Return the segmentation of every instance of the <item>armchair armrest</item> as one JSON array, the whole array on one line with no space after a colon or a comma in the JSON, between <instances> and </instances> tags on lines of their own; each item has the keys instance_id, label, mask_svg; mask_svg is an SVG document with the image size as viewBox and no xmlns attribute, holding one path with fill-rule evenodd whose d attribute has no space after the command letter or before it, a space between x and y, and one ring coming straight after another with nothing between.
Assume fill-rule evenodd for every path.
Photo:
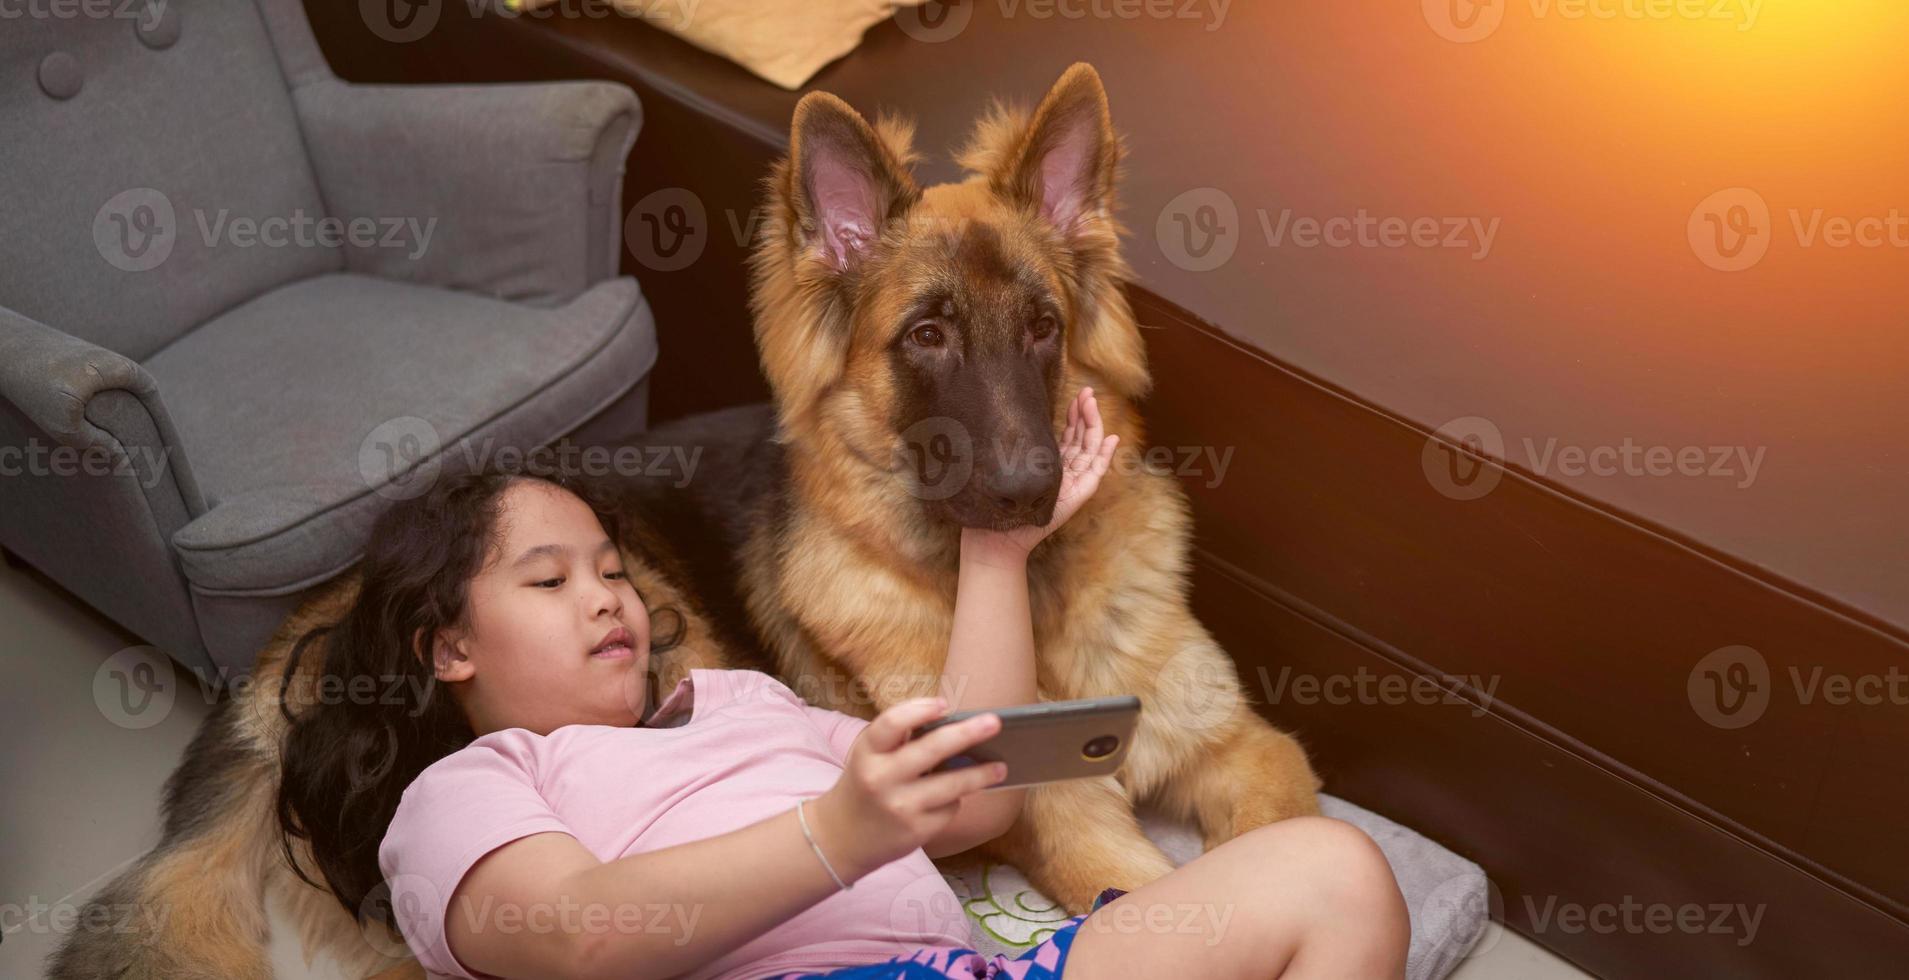
<instances>
[{"instance_id":1,"label":"armchair armrest","mask_svg":"<svg viewBox=\"0 0 1909 980\"><path fill-rule=\"evenodd\" d=\"M608 82L403 86L355 85L325 76L297 87L294 97L329 215L347 222L345 250L350 271L483 293L506 299L554 305L617 273L622 227L621 190L624 165L641 123L640 104L628 87Z\"/></svg>"},{"instance_id":2,"label":"armchair armrest","mask_svg":"<svg viewBox=\"0 0 1909 980\"><path fill-rule=\"evenodd\" d=\"M0 395L21 410L40 430L64 445L87 449L111 439L86 420L86 408L96 394L108 390L124 390L143 400L157 397L157 384L142 366L124 356L45 325L0 306Z\"/></svg>"},{"instance_id":3,"label":"armchair armrest","mask_svg":"<svg viewBox=\"0 0 1909 980\"><path fill-rule=\"evenodd\" d=\"M117 353L45 325L5 307L0 307L0 398L13 405L35 429L60 444L82 450L102 449L125 454L133 464L166 471L139 475L155 512L180 523L205 511L205 503L185 459L180 437L161 401L157 383L141 365ZM161 490L164 476L171 476L171 499ZM154 491L162 494L159 500L150 499Z\"/></svg>"}]
</instances>

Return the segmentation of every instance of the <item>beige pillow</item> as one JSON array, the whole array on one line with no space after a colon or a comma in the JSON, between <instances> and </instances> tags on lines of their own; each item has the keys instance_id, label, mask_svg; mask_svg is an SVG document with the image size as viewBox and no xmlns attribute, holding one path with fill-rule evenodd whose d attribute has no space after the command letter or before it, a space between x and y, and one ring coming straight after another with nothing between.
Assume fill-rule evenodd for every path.
<instances>
[{"instance_id":1,"label":"beige pillow","mask_svg":"<svg viewBox=\"0 0 1909 980\"><path fill-rule=\"evenodd\" d=\"M786 89L796 90L824 66L855 48L868 28L892 16L896 9L921 5L926 0L610 0L619 12L669 31L702 48L732 60L757 75ZM528 11L548 7L560 0L505 0Z\"/></svg>"}]
</instances>

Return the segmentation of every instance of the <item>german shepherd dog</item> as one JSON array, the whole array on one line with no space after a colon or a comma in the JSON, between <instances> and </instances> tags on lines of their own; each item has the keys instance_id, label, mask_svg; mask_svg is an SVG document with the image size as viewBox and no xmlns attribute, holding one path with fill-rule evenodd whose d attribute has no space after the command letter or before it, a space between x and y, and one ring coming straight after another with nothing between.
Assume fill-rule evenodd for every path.
<instances>
[{"instance_id":1,"label":"german shepherd dog","mask_svg":"<svg viewBox=\"0 0 1909 980\"><path fill-rule=\"evenodd\" d=\"M774 394L774 410L739 408L653 431L640 441L701 446L705 463L685 495L735 564L698 575L698 593L720 596L723 581L738 582L747 617L782 680L811 702L868 718L901 699L935 692L951 633L962 527L1005 529L1049 522L1060 482L1056 441L1075 393L1090 385L1123 454L1079 513L1031 553L1029 574L1040 696L1049 700L1136 694L1144 704L1135 738L1118 776L1032 786L1021 820L979 852L1019 868L1042 893L1080 914L1106 886L1132 890L1173 870L1171 861L1143 834L1133 808L1143 801L1198 825L1209 848L1271 821L1318 812L1318 781L1300 744L1256 715L1233 665L1188 608L1189 503L1170 474L1131 465L1145 438L1135 403L1151 386L1143 340L1122 288L1131 273L1119 251L1115 173L1123 152L1097 72L1078 63L1064 73L1031 114L996 102L957 157L967 179L921 189L912 178L912 124L887 117L873 125L832 94L811 92L795 108L789 153L764 181L769 212L752 256L752 311L760 361Z\"/></svg>"},{"instance_id":2,"label":"german shepherd dog","mask_svg":"<svg viewBox=\"0 0 1909 980\"><path fill-rule=\"evenodd\" d=\"M1059 483L1055 439L1075 391L1090 385L1123 453L1081 512L1035 549L1028 564L1040 693L1045 700L1135 693L1145 708L1120 774L1030 787L1023 818L979 853L1021 869L1038 889L1077 914L1106 886L1132 890L1171 871L1172 864L1142 832L1133 808L1144 801L1200 826L1208 848L1270 821L1316 812L1319 783L1299 745L1252 711L1232 663L1187 608L1190 508L1172 476L1130 464L1145 438L1135 404L1151 386L1143 340L1121 288L1131 273L1120 255L1114 191L1121 150L1098 75L1083 63L1068 69L1032 113L996 103L958 156L968 179L921 189L912 179L912 125L889 117L871 125L838 97L812 92L795 109L789 153L764 181L769 213L752 258L755 338L776 402L689 418L627 441L702 450L691 481L620 478L624 525L669 537L624 542L627 564L645 596L683 612L686 639L657 670L665 691L691 667L763 666L813 703L865 717L936 687L951 631L961 529L1048 523ZM297 878L283 862L273 808L283 725L276 685L257 684L210 716L168 784L162 843L92 901L166 904L160 932L135 939L77 932L49 964L52 978L268 978L267 896L297 924L307 958L327 952L352 976L420 977L398 937ZM338 620L357 590L349 575L300 608L262 651L254 676L276 676L306 629ZM286 699L309 704L310 671L302 664Z\"/></svg>"}]
</instances>

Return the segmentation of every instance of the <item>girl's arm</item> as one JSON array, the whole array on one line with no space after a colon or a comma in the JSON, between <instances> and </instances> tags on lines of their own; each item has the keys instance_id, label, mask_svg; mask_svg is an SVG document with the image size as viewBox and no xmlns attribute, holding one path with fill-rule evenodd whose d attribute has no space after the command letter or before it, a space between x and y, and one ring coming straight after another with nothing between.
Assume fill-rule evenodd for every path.
<instances>
[{"instance_id":1,"label":"girl's arm","mask_svg":"<svg viewBox=\"0 0 1909 980\"><path fill-rule=\"evenodd\" d=\"M964 528L954 622L939 691L954 711L1032 703L1037 699L1025 551L990 540L983 533ZM1021 811L1026 791L1021 787L971 795L961 801L959 813L942 833L923 846L928 856L937 857L958 853L1005 833Z\"/></svg>"},{"instance_id":2,"label":"girl's arm","mask_svg":"<svg viewBox=\"0 0 1909 980\"><path fill-rule=\"evenodd\" d=\"M1069 408L1068 423L1060 442L1062 481L1051 521L1044 527L1023 527L1006 533L963 528L954 622L939 691L955 711L1033 703L1038 696L1035 680L1035 654L1026 563L1033 548L1073 515L1092 496L1111 461L1119 437L1103 435L1102 421L1090 388L1083 388ZM1012 788L972 795L961 802L961 811L943 832L923 846L930 858L958 853L1005 833L1022 810L1026 789Z\"/></svg>"},{"instance_id":3,"label":"girl's arm","mask_svg":"<svg viewBox=\"0 0 1909 980\"><path fill-rule=\"evenodd\" d=\"M792 810L720 836L602 863L573 836L554 832L533 834L502 846L480 860L461 880L445 913L447 941L459 962L476 973L500 977L661 978L692 970L749 941L838 890L811 850ZM866 867L845 868L851 855L829 853L839 875L866 874Z\"/></svg>"},{"instance_id":4,"label":"girl's arm","mask_svg":"<svg viewBox=\"0 0 1909 980\"><path fill-rule=\"evenodd\" d=\"M458 961L470 971L502 977L567 977L633 980L679 976L732 951L837 891L839 886L810 845L792 808L727 834L601 862L573 836L559 832L533 833L492 850L462 875L443 914L446 940ZM943 708L927 698L892 705L863 730L842 777L830 791L804 805L810 832L835 873L850 883L921 846L950 819L958 802L1001 778L986 765L924 776L934 765L992 735L996 727L982 718L944 727L919 740L908 740L909 730L938 716Z\"/></svg>"}]
</instances>

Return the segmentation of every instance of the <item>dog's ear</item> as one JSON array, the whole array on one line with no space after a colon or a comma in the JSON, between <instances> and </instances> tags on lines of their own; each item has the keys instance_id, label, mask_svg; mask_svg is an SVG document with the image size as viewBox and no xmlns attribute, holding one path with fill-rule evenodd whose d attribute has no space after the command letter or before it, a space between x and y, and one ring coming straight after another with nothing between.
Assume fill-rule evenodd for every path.
<instances>
[{"instance_id":1,"label":"dog's ear","mask_svg":"<svg viewBox=\"0 0 1909 980\"><path fill-rule=\"evenodd\" d=\"M1121 146L1113 129L1105 90L1097 73L1088 63L1075 63L1053 86L1018 137L1010 139L994 156L989 174L992 187L999 196L1033 209L1072 240L1110 217Z\"/></svg>"},{"instance_id":2,"label":"dog's ear","mask_svg":"<svg viewBox=\"0 0 1909 980\"><path fill-rule=\"evenodd\" d=\"M839 272L851 270L864 260L888 221L903 215L921 195L907 168L913 155L906 145L906 124L885 120L880 134L849 105L834 95L818 91L806 95L796 107L791 133L789 205L793 211L800 250Z\"/></svg>"},{"instance_id":3,"label":"dog's ear","mask_svg":"<svg viewBox=\"0 0 1909 980\"><path fill-rule=\"evenodd\" d=\"M1030 117L1025 109L995 101L957 157L964 170L985 177L994 196L1039 215L1059 231L1073 260L1068 274L1077 302L1077 328L1069 331L1070 358L1101 386L1098 390L1130 399L1140 398L1150 386L1145 347L1120 284L1131 274L1119 252L1120 225L1114 216L1117 173L1124 149L1112 125L1107 98L1099 76L1089 64L1075 63L1061 76Z\"/></svg>"}]
</instances>

